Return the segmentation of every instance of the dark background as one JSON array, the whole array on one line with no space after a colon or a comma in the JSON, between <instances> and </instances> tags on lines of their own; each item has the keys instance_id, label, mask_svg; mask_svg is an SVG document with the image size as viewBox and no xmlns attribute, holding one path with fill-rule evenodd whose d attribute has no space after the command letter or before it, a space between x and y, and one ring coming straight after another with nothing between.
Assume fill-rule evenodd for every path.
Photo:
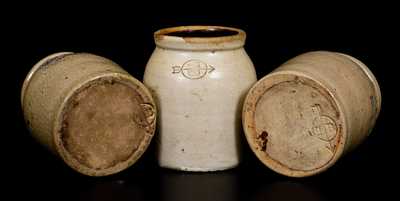
<instances>
[{"instance_id":1,"label":"dark background","mask_svg":"<svg viewBox=\"0 0 400 201\"><path fill-rule=\"evenodd\" d=\"M3 104L2 123L3 127L1 144L2 152L2 181L6 187L1 190L17 198L64 200L230 200L291 200L388 199L395 193L398 174L398 156L397 95L399 88L397 77L399 50L396 12L388 7L373 6L367 10L360 6L350 7L346 4L340 4L337 9L328 10L332 3L322 3L320 8L304 10L295 6L290 9L285 6L279 9L255 6L248 8L243 0L237 8L231 9L224 5L199 7L202 2L195 2L170 10L154 1L145 7L128 6L121 10L107 5L101 10L90 6L83 7L79 4L66 4L51 8L32 8L24 4L24 11L17 5L9 14L2 16L2 50L2 96ZM239 167L228 171L212 173L186 173L159 168L154 157L154 146L150 147L138 162L128 169L116 175L99 178L86 177L74 171L34 141L25 127L20 106L19 95L24 78L34 64L49 54L63 51L88 52L109 58L123 67L136 78L142 79L145 65L154 48L152 33L158 29L173 26L198 24L231 26L243 29L247 32L247 42L245 48L253 61L259 79L287 60L299 54L314 50L326 50L342 52L353 56L364 62L376 76L382 91L382 109L374 130L364 143L351 153L343 157L332 167L322 174L307 178L297 179L278 175L261 164L245 145L245 159ZM164 11L157 11L156 6Z\"/></svg>"}]
</instances>

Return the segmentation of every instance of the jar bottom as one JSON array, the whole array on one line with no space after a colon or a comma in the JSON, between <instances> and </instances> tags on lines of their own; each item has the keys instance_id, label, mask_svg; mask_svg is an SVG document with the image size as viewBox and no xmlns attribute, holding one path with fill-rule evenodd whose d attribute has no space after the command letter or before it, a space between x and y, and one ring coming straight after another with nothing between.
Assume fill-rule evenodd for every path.
<instances>
[{"instance_id":1,"label":"jar bottom","mask_svg":"<svg viewBox=\"0 0 400 201\"><path fill-rule=\"evenodd\" d=\"M64 107L58 137L58 147L64 160L72 167L82 173L95 176L111 174L118 172L126 168L137 160L149 143L154 131L154 121L155 115L151 104L143 100L144 91L141 91L139 86L135 86L125 80L118 79L113 77L104 77L91 81L83 86L70 97Z\"/></svg>"},{"instance_id":2,"label":"jar bottom","mask_svg":"<svg viewBox=\"0 0 400 201\"><path fill-rule=\"evenodd\" d=\"M304 76L287 73L276 73L263 79L254 86L250 91L244 105L243 122L247 139L252 149L263 163L275 171L285 175L297 177L312 175L320 172L332 165L341 154L343 150L344 140L344 120L337 103L333 97L321 83Z\"/></svg>"}]
</instances>

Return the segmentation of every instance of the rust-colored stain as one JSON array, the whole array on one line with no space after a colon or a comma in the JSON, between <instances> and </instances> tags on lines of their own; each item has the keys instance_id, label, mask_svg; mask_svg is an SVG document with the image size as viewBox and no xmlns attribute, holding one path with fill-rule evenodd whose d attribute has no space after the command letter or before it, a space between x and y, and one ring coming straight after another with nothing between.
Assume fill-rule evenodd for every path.
<instances>
[{"instance_id":1,"label":"rust-colored stain","mask_svg":"<svg viewBox=\"0 0 400 201\"><path fill-rule=\"evenodd\" d=\"M257 136L257 140L260 147L261 147L261 151L266 151L266 147L268 142L268 133L266 131L262 131L262 133Z\"/></svg>"}]
</instances>

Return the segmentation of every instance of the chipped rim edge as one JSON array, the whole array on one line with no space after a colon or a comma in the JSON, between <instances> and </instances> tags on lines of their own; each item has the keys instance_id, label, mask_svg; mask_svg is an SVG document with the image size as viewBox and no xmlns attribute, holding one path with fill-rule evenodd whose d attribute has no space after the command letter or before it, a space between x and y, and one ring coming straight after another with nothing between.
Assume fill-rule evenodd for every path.
<instances>
[{"instance_id":1,"label":"chipped rim edge","mask_svg":"<svg viewBox=\"0 0 400 201\"><path fill-rule=\"evenodd\" d=\"M63 100L59 109L56 114L55 121L52 132L53 142L55 149L58 154L66 164L76 171L82 174L89 176L96 176L94 177L105 176L115 174L124 170L128 168L134 164L144 153L150 144L153 137L155 133L156 128L155 127L157 119L156 117L153 123L154 127L152 129L151 134L146 134L140 143L137 149L133 152L129 158L125 160L110 167L102 169L97 170L92 168L87 167L79 162L72 156L68 152L63 145L60 133L58 132L62 126L64 113L70 99L73 98L76 93L76 91L86 86L92 82L102 78L109 77L113 78L117 77L123 80L127 84L131 85L132 89L137 90L140 95L146 99L153 105L154 109L154 115L157 116L157 111L155 103L153 98L150 93L147 89L142 83L128 75L123 74L119 73L109 72L107 73L102 73L93 77L70 90L69 91Z\"/></svg>"},{"instance_id":2,"label":"chipped rim edge","mask_svg":"<svg viewBox=\"0 0 400 201\"><path fill-rule=\"evenodd\" d=\"M21 98L20 96L21 105L22 109L24 107L24 103L25 95L27 89L31 81L31 80L37 71L42 67L43 67L43 64L50 60L60 56L67 55L71 55L76 53L72 52L58 52L60 53L56 53L49 55L46 57L42 59L34 65L28 73L23 83L21 91Z\"/></svg>"},{"instance_id":3,"label":"chipped rim edge","mask_svg":"<svg viewBox=\"0 0 400 201\"><path fill-rule=\"evenodd\" d=\"M195 50L199 51L210 50L215 50L234 49L243 47L245 43L246 37L246 32L241 29L231 27L219 26L194 25L192 26L183 26L164 28L154 32L154 40L157 46L163 48L169 49L188 50ZM218 29L223 29L237 32L237 34L225 36L207 37L191 37L169 36L165 34L179 31L192 30L215 30Z\"/></svg>"},{"instance_id":4,"label":"chipped rim edge","mask_svg":"<svg viewBox=\"0 0 400 201\"><path fill-rule=\"evenodd\" d=\"M296 71L289 70L280 71L274 72L264 77L257 82L249 91L245 98L243 106L242 115L242 123L245 136L246 140L252 151L261 162L266 166L272 170L280 174L291 177L296 177L298 178L312 176L323 172L331 167L345 152L346 147L348 142L347 125L348 124L347 120L343 115L343 106L339 99L328 89L330 88L325 87L324 83L303 73ZM258 86L258 82L263 84L269 79L274 76L280 76L282 75L296 75L310 80L314 82L318 85L329 94L329 96L335 104L340 114L341 114L339 120L343 123L342 128L340 140L337 144L336 151L332 157L327 163L320 167L310 170L305 171L292 169L278 162L267 154L262 157L260 156L260 152L254 148L252 137L254 133L252 129L248 128L247 124L249 124L254 120L249 120L254 112L247 111L249 98L252 96L264 94L269 88L260 93L252 94ZM253 109L256 105L256 102L250 104Z\"/></svg>"}]
</instances>

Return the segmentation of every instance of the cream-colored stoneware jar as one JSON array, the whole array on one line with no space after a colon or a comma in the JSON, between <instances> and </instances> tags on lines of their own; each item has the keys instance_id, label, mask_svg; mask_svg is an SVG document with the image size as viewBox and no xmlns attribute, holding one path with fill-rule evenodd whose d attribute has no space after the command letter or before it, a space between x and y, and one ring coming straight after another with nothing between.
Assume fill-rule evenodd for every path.
<instances>
[{"instance_id":1,"label":"cream-colored stoneware jar","mask_svg":"<svg viewBox=\"0 0 400 201\"><path fill-rule=\"evenodd\" d=\"M240 148L241 118L242 100L250 87L256 80L256 74L252 63L243 47L245 43L245 32L234 28L211 26L187 26L183 27L165 28L154 33L156 47L147 65L144 76L144 84L152 91L159 109L158 134L158 160L160 166L185 171L212 171L228 169L237 166L239 162Z\"/></svg>"},{"instance_id":2,"label":"cream-colored stoneware jar","mask_svg":"<svg viewBox=\"0 0 400 201\"><path fill-rule=\"evenodd\" d=\"M317 51L300 55L288 61L256 83L249 92L244 103L243 114L243 125L248 143L256 155L266 166L279 173L294 177L301 177L313 175L325 170L334 164L341 156L361 143L370 132L374 125L381 107L381 93L377 82L374 76L366 66L358 60L350 56L332 52Z\"/></svg>"},{"instance_id":3,"label":"cream-colored stoneware jar","mask_svg":"<svg viewBox=\"0 0 400 201\"><path fill-rule=\"evenodd\" d=\"M63 159L70 167L83 174L93 176L101 176L116 173L130 166L140 157L147 147L154 133L156 112L152 96L142 83L132 77L116 64L109 60L92 54L63 52L51 55L43 59L34 66L25 79L21 95L21 102L26 122L32 134L38 141Z\"/></svg>"}]
</instances>

